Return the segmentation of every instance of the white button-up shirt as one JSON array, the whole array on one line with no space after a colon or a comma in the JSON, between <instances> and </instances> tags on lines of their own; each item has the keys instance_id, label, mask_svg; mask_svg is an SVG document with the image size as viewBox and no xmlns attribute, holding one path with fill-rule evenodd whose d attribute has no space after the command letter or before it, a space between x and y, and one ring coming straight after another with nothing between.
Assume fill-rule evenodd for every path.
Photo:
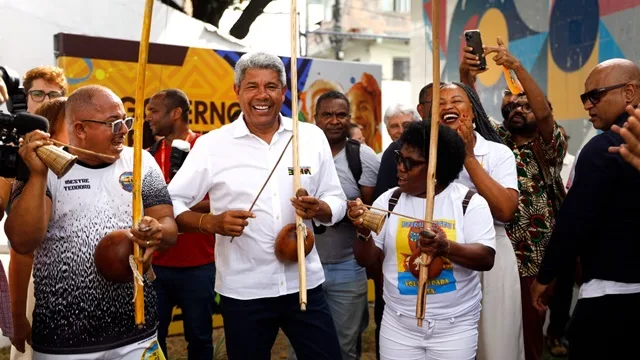
<instances>
[{"instance_id":1,"label":"white button-up shirt","mask_svg":"<svg viewBox=\"0 0 640 360\"><path fill-rule=\"evenodd\" d=\"M279 127L270 144L250 133L241 114L236 121L204 135L198 140L182 166L169 185L175 217L188 210L208 193L212 213L220 214L228 210L248 210L292 135L292 119L282 116ZM230 237L216 234L215 258L217 271L215 290L225 296L243 300L279 296L299 291L298 263L284 264L275 258L275 239L282 228L289 223L295 223L295 211L289 199L294 196L292 143L287 148L281 161L252 210L256 217L248 220L249 224L244 230L243 235L230 242ZM343 218L346 211L346 199L339 181L328 142L323 132L314 125L300 122L298 127L299 139L299 162L301 169L301 185L311 195L327 203L332 211L331 223L318 223L329 226ZM324 274L315 246L306 258L307 289L316 287L324 282ZM307 227L311 228L311 221L305 220Z\"/></svg>"}]
</instances>

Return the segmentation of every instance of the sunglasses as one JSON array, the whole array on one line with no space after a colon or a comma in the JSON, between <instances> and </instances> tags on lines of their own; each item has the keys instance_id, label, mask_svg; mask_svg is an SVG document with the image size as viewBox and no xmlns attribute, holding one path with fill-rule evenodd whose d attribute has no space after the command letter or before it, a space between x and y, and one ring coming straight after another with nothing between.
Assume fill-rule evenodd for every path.
<instances>
[{"instance_id":1,"label":"sunglasses","mask_svg":"<svg viewBox=\"0 0 640 360\"><path fill-rule=\"evenodd\" d=\"M580 98L584 106L588 100L594 105L598 104L608 91L623 87L628 83L623 83L621 84L613 85L611 86L593 89L580 95Z\"/></svg>"},{"instance_id":2,"label":"sunglasses","mask_svg":"<svg viewBox=\"0 0 640 360\"><path fill-rule=\"evenodd\" d=\"M411 171L414 166L418 166L427 163L427 161L417 160L409 158L403 157L399 149L394 151L395 155L395 160L397 165L403 164L407 171Z\"/></svg>"},{"instance_id":3,"label":"sunglasses","mask_svg":"<svg viewBox=\"0 0 640 360\"><path fill-rule=\"evenodd\" d=\"M106 125L110 125L114 134L120 133L121 130L123 125L127 127L127 132L131 130L132 129L133 121L134 121L133 117L128 117L124 119L120 119L113 121L88 120L90 119L82 120L80 121L84 122L91 122L104 124Z\"/></svg>"},{"instance_id":4,"label":"sunglasses","mask_svg":"<svg viewBox=\"0 0 640 360\"><path fill-rule=\"evenodd\" d=\"M64 96L64 93L60 91L54 91L46 92L42 90L31 90L30 89L29 94L32 100L39 103L40 102L44 101L45 97L49 96L50 101L52 99L59 98Z\"/></svg>"}]
</instances>

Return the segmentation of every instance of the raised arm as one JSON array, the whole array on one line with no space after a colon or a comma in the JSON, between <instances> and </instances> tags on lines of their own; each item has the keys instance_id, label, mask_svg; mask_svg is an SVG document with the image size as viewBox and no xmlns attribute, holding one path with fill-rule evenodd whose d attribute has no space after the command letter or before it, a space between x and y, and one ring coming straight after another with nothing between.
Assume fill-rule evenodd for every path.
<instances>
[{"instance_id":1,"label":"raised arm","mask_svg":"<svg viewBox=\"0 0 640 360\"><path fill-rule=\"evenodd\" d=\"M47 194L47 179L48 169L34 152L38 147L51 144L49 140L49 134L37 130L26 135L20 146L19 153L30 171L30 177L26 183L15 183L11 210L5 224L5 232L13 248L17 253L25 255L31 253L39 247L43 240L47 230L51 215L52 204L51 199Z\"/></svg>"},{"instance_id":2,"label":"raised arm","mask_svg":"<svg viewBox=\"0 0 640 360\"><path fill-rule=\"evenodd\" d=\"M535 80L524 67L521 62L510 53L502 41L500 37L497 38L497 46L485 46L485 56L494 53L493 61L499 66L503 66L510 70L514 71L524 90L533 113L536 118L538 128L545 143L551 144L553 140L553 134L555 121L553 117L551 109L544 93Z\"/></svg>"},{"instance_id":3,"label":"raised arm","mask_svg":"<svg viewBox=\"0 0 640 360\"><path fill-rule=\"evenodd\" d=\"M482 70L478 68L479 63L480 65L479 57L473 54L473 47L463 47L463 53L462 58L459 67L459 71L460 81L465 84L475 89L475 82L478 75L488 70L488 67Z\"/></svg>"}]
</instances>

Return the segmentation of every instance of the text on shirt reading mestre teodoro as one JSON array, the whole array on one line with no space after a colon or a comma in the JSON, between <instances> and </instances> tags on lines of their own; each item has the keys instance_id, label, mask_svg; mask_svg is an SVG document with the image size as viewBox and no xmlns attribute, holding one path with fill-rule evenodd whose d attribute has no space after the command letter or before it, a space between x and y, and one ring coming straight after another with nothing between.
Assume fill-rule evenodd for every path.
<instances>
[{"instance_id":1,"label":"text on shirt reading mestre teodoro","mask_svg":"<svg viewBox=\"0 0 640 360\"><path fill-rule=\"evenodd\" d=\"M86 189L90 189L91 187L89 183L89 179L87 178L83 178L85 179L73 179L65 180L65 185L71 185L69 186L64 186L64 190L66 191L75 190ZM75 184L81 184L79 185L73 185Z\"/></svg>"}]
</instances>

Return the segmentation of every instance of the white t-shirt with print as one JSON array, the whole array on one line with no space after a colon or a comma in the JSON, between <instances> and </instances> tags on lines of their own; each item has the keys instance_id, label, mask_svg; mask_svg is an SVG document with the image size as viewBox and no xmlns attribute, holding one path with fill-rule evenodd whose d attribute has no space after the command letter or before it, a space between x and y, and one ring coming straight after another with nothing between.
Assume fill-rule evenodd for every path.
<instances>
[{"instance_id":1,"label":"white t-shirt with print","mask_svg":"<svg viewBox=\"0 0 640 360\"><path fill-rule=\"evenodd\" d=\"M384 299L390 310L408 316L415 316L418 281L407 268L408 259L417 248L416 242L424 223L390 214L386 220L380 235L372 233L376 246L383 250ZM469 189L465 186L457 183L453 183L435 197L434 214L433 219L445 232L449 240L463 244L478 243L495 249L495 232L491 212L485 199L477 194L473 196L463 217L462 202ZM426 318L433 319L445 319L480 312L481 286L477 272L448 261L439 277L428 281L427 295ZM425 216L425 199L402 194L393 212L421 219ZM388 200L395 191L395 187L382 194L374 203L373 207L388 209Z\"/></svg>"},{"instance_id":2,"label":"white t-shirt with print","mask_svg":"<svg viewBox=\"0 0 640 360\"><path fill-rule=\"evenodd\" d=\"M94 258L96 246L103 237L112 231L122 229L130 229L132 224L133 148L125 147L115 163L91 166L78 161L63 178L58 178L52 171L48 171L47 194L52 200L51 218L44 239L34 254L33 278L36 297L32 326L33 348L39 353L60 354L87 353L104 351L143 340L155 333L157 325L156 296L152 285L145 276L144 285L145 313L145 325L140 328L134 324L133 283L118 283L107 281L97 270ZM164 178L156 161L148 152L142 151L142 200L144 210L159 205L172 205ZM25 183L17 183L12 196L14 201L22 192Z\"/></svg>"},{"instance_id":3,"label":"white t-shirt with print","mask_svg":"<svg viewBox=\"0 0 640 360\"><path fill-rule=\"evenodd\" d=\"M498 183L506 189L512 189L518 191L518 181L515 157L512 150L504 144L498 143L484 139L478 132L474 132L476 137L476 143L474 147L474 153L475 157L488 174ZM477 189L465 167L463 168L456 182L461 183L477 193ZM496 224L502 225L505 223L495 220Z\"/></svg>"}]
</instances>

